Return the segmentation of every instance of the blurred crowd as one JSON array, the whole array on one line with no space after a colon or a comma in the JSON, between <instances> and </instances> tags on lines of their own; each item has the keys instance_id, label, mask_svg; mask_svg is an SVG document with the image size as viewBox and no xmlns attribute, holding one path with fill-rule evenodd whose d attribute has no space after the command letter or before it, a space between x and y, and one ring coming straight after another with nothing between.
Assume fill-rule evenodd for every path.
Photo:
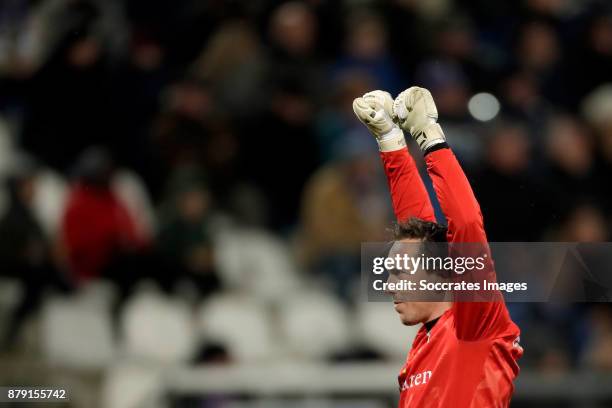
<instances>
[{"instance_id":1,"label":"blurred crowd","mask_svg":"<svg viewBox=\"0 0 612 408\"><path fill-rule=\"evenodd\" d=\"M490 241L609 241L612 229L612 9L609 1L545 0L501 1L436 0L334 1L3 0L0 4L0 174L4 181L0 196L0 262L2 276L20 281L25 293L15 307L3 341L14 346L24 322L38 311L49 290L68 295L102 278L115 283L121 300L129 299L142 280L152 280L161 292L195 302L245 287L258 296L292 303L292 294L306 286L330 293L349 310L358 306L360 242L386 240L394 217L374 141L352 113L352 99L372 89L384 89L395 95L411 84L432 90L447 138L463 165L479 199ZM612 315L609 305L515 304L510 309L523 331L524 366L556 371L581 367L612 370ZM203 358L233 357L227 344L206 347ZM482 94L501 108L484 120L478 113Z\"/></svg>"}]
</instances>

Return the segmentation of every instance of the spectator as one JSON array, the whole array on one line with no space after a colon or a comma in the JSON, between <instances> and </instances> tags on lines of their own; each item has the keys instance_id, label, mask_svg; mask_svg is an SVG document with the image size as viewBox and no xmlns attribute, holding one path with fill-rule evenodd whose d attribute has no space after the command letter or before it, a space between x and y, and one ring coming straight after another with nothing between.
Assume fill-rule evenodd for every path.
<instances>
[{"instance_id":1,"label":"spectator","mask_svg":"<svg viewBox=\"0 0 612 408\"><path fill-rule=\"evenodd\" d=\"M347 28L348 34L346 39L345 54L338 58L331 68L332 78L342 77L347 72L359 72L372 78L372 89L384 89L394 95L398 94L402 89L403 84L396 64L388 49L387 42L388 36L384 22L377 16L371 12L357 12L347 17Z\"/></svg>"},{"instance_id":2,"label":"spectator","mask_svg":"<svg viewBox=\"0 0 612 408\"><path fill-rule=\"evenodd\" d=\"M501 123L496 126L487 145L485 164L474 177L474 186L482 208L489 238L492 241L535 241L539 240L546 224L554 214L546 214L546 191L538 185L530 170L531 159L531 144L524 128L519 125L512 125L505 123Z\"/></svg>"},{"instance_id":3,"label":"spectator","mask_svg":"<svg viewBox=\"0 0 612 408\"><path fill-rule=\"evenodd\" d=\"M121 124L116 130L118 137L121 141L121 148L115 152L115 159L120 165L129 167L137 171L144 179L150 189L157 193L158 186L156 181L158 177L155 151L150 142L151 124L160 108L161 95L170 77L170 72L165 62L167 51L155 35L146 31L134 31L129 41L128 56L113 68L113 77L111 90L113 102L116 106L117 122ZM138 151L137 155L132 153Z\"/></svg>"},{"instance_id":4,"label":"spectator","mask_svg":"<svg viewBox=\"0 0 612 408\"><path fill-rule=\"evenodd\" d=\"M544 22L534 21L526 24L521 28L516 51L517 55L515 59L518 69L532 75L536 82L538 91L547 99L563 106L568 106L568 96L563 85L565 78L562 62L562 50L560 46L558 35L552 27Z\"/></svg>"},{"instance_id":5,"label":"spectator","mask_svg":"<svg viewBox=\"0 0 612 408\"><path fill-rule=\"evenodd\" d=\"M125 205L121 202L110 186L113 175L113 164L108 152L99 148L90 148L81 155L75 171L75 179L71 188L62 223L62 241L65 249L70 272L75 284L80 285L101 277L124 257L141 251L148 245L150 238L141 234Z\"/></svg>"},{"instance_id":6,"label":"spectator","mask_svg":"<svg viewBox=\"0 0 612 408\"><path fill-rule=\"evenodd\" d=\"M609 372L612 368L612 312L608 304L602 304L593 307L590 312L590 319L593 327L592 336L585 352L583 361L583 365L597 370Z\"/></svg>"},{"instance_id":7,"label":"spectator","mask_svg":"<svg viewBox=\"0 0 612 408\"><path fill-rule=\"evenodd\" d=\"M602 180L610 180L612 173L612 86L608 83L599 87L587 96L584 100L582 104L583 115L597 136L596 151L599 160L597 173ZM609 215L612 214L612 196L608 195L603 197L602 206L611 223Z\"/></svg>"},{"instance_id":8,"label":"spectator","mask_svg":"<svg viewBox=\"0 0 612 408\"><path fill-rule=\"evenodd\" d=\"M453 15L452 18L448 18L437 24L435 47L435 51L439 59L452 61L460 65L461 69L472 82L472 86L475 90L482 91L490 91L493 87L494 79L501 64L500 58L491 52L485 53L483 49L478 49L478 44L475 37L475 32L470 20L467 16L459 16Z\"/></svg>"},{"instance_id":9,"label":"spectator","mask_svg":"<svg viewBox=\"0 0 612 408\"><path fill-rule=\"evenodd\" d=\"M73 18L76 22L56 47L48 60L22 88L26 90L26 113L22 137L23 146L46 164L63 171L68 170L79 153L88 146L94 144L102 144L111 148L117 148L116 131L116 112L112 98L108 55L106 45L96 34L93 28L93 20L97 10L79 2L80 6L75 9Z\"/></svg>"},{"instance_id":10,"label":"spectator","mask_svg":"<svg viewBox=\"0 0 612 408\"><path fill-rule=\"evenodd\" d=\"M37 310L47 287L52 286L67 289L66 283L61 277L53 259L51 245L34 215L31 207L33 198L36 173L36 167L33 161L27 157L23 157L9 176L6 183L8 192L8 208L0 220L0 256L1 272L4 276L16 279L22 283L24 290L21 302L17 305L16 310L8 326L9 344L18 336L19 330L23 321Z\"/></svg>"},{"instance_id":11,"label":"spectator","mask_svg":"<svg viewBox=\"0 0 612 408\"><path fill-rule=\"evenodd\" d=\"M161 215L162 222L158 239L159 249L167 268L174 275L168 278L168 282L172 284L184 279L193 283L202 295L206 295L220 288L220 282L214 268L214 258L211 223L211 198L202 175L197 169L190 167L184 167L176 170L171 180L165 206Z\"/></svg>"},{"instance_id":12,"label":"spectator","mask_svg":"<svg viewBox=\"0 0 612 408\"><path fill-rule=\"evenodd\" d=\"M317 126L317 133L320 156L323 162L335 159L334 154L338 153L334 147L338 139L338 135L348 134L355 129L360 129L354 119L354 113L352 109L352 102L355 97L360 96L374 89L373 78L360 71L346 71L335 80L333 89L325 107L319 111L316 122Z\"/></svg>"},{"instance_id":13,"label":"spectator","mask_svg":"<svg viewBox=\"0 0 612 408\"><path fill-rule=\"evenodd\" d=\"M570 209L577 203L583 200L596 200L600 203L607 195L604 187L605 181L600 178L604 175L597 172L597 164L595 160L593 140L589 131L581 122L570 116L554 116L548 123L546 135L546 155L550 162L549 183L553 189L556 201L562 212Z\"/></svg>"},{"instance_id":14,"label":"spectator","mask_svg":"<svg viewBox=\"0 0 612 408\"><path fill-rule=\"evenodd\" d=\"M612 68L612 21L611 10L603 8L599 10L591 10L591 15L571 50L572 54L568 61L571 72L572 81L568 84L573 91L573 98L576 106L581 99L599 85L609 80L609 73Z\"/></svg>"},{"instance_id":15,"label":"spectator","mask_svg":"<svg viewBox=\"0 0 612 408\"><path fill-rule=\"evenodd\" d=\"M585 203L574 207L563 221L559 231L558 240L566 242L606 242L610 236L606 219L598 207Z\"/></svg>"},{"instance_id":16,"label":"spectator","mask_svg":"<svg viewBox=\"0 0 612 408\"><path fill-rule=\"evenodd\" d=\"M265 93L264 84L265 66L266 62L260 42L251 26L243 21L234 21L223 25L213 34L204 50L196 61L192 68L194 75L202 80L211 84L217 100L225 111L231 112L239 118L248 117L259 114L264 107L251 102Z\"/></svg>"},{"instance_id":17,"label":"spectator","mask_svg":"<svg viewBox=\"0 0 612 408\"><path fill-rule=\"evenodd\" d=\"M518 70L511 73L502 79L500 92L502 96L502 100L504 107L504 113L510 118L526 123L529 131L535 143L534 148L537 154L541 154L543 150L544 138L542 134L542 122L546 120L552 113L551 111L553 107L543 96L540 91L537 80L532 73Z\"/></svg>"},{"instance_id":18,"label":"spectator","mask_svg":"<svg viewBox=\"0 0 612 408\"><path fill-rule=\"evenodd\" d=\"M475 122L468 113L468 101L471 85L460 64L451 59L436 59L428 59L418 66L415 75L415 85L424 86L430 90L436 102L440 121L444 121L447 137L456 153L470 165L479 160L482 154L482 139L479 133L482 125L475 126Z\"/></svg>"},{"instance_id":19,"label":"spectator","mask_svg":"<svg viewBox=\"0 0 612 408\"><path fill-rule=\"evenodd\" d=\"M272 87L277 83L300 83L308 99L319 97L322 93L323 85L321 67L316 54L316 46L318 34L318 23L317 18L313 11L305 2L297 1L283 3L274 10L268 26L270 43L269 66L267 79Z\"/></svg>"},{"instance_id":20,"label":"spectator","mask_svg":"<svg viewBox=\"0 0 612 408\"><path fill-rule=\"evenodd\" d=\"M384 239L384 232L390 225L390 208L384 191L385 185L376 155L370 153L373 148L370 135L362 135L351 134L337 142L341 145L339 160L323 166L312 176L304 190L302 201L302 221L299 251L307 269L323 275L340 295L346 298L350 297L354 288L351 283L358 283L360 242Z\"/></svg>"}]
</instances>

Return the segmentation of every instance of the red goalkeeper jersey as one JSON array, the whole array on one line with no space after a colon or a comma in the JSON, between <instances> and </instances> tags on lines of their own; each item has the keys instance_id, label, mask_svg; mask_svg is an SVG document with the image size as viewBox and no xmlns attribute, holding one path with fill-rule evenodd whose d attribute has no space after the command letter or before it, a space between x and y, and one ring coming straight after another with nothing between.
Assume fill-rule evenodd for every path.
<instances>
[{"instance_id":1,"label":"red goalkeeper jersey","mask_svg":"<svg viewBox=\"0 0 612 408\"><path fill-rule=\"evenodd\" d=\"M519 329L511 320L503 300L498 302L456 302L438 320L429 331L425 324L419 331L398 378L400 390L400 408L415 407L451 407L456 408L479 407L508 407L514 389L513 382L519 371L517 361L524 352L519 344ZM451 150L445 146L427 154L425 158L428 173L432 180L435 192L448 223L448 242L487 243L480 209L467 179ZM413 159L405 148L401 150L381 154L391 193L395 215L400 221L415 217L430 221L435 221L434 211Z\"/></svg>"}]
</instances>

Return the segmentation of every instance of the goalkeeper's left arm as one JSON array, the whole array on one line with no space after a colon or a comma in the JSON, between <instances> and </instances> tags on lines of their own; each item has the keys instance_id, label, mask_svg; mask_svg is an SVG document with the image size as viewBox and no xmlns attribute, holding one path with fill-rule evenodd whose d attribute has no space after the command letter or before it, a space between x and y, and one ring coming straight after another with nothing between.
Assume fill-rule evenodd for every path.
<instances>
[{"instance_id":1,"label":"goalkeeper's left arm","mask_svg":"<svg viewBox=\"0 0 612 408\"><path fill-rule=\"evenodd\" d=\"M484 251L488 256L487 279L495 279L494 271L480 207L467 178L455 156L446 142L441 126L437 122L437 110L430 92L424 88L412 87L398 95L394 103L394 116L404 130L409 132L420 147L424 155L428 173L433 183L435 192L448 223L447 241L452 244L456 242L458 251L471 253L475 249L480 253ZM504 331L511 321L500 292L487 295L487 300L496 300L487 302L464 301L454 302L452 307L455 316L457 337L464 340L474 340L486 337L493 337ZM483 244L469 246L460 244Z\"/></svg>"}]
</instances>

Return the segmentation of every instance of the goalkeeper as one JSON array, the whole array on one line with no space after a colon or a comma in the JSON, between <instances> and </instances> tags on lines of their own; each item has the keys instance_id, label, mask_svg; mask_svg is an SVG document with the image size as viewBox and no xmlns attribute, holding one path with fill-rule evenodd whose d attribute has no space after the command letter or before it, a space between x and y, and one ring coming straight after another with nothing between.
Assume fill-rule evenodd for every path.
<instances>
[{"instance_id":1,"label":"goalkeeper","mask_svg":"<svg viewBox=\"0 0 612 408\"><path fill-rule=\"evenodd\" d=\"M353 109L359 120L366 125L376 139L388 181L394 210L398 222L396 242L445 241L449 243L487 243L480 209L467 179L453 153L446 142L444 133L437 121L437 110L430 92L424 88L412 87L401 93L394 102L389 93L376 90L354 100ZM508 407L514 389L513 382L519 371L517 362L523 352L519 342L519 329L511 320L503 300L487 302L430 302L402 301L399 293L389 292L394 301L394 307L404 325L422 324L399 375L400 399L399 407ZM443 212L448 222L448 228L436 222L432 205L413 159L407 149L403 131L409 132L424 154L427 169Z\"/></svg>"}]
</instances>

